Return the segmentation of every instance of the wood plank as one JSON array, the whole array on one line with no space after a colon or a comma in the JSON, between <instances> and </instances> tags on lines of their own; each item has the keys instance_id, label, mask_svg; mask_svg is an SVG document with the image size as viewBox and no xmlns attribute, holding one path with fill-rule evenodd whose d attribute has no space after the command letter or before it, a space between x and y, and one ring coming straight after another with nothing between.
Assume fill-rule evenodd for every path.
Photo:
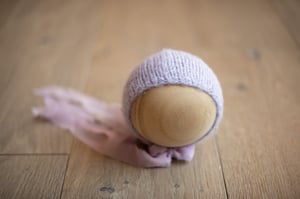
<instances>
[{"instance_id":1,"label":"wood plank","mask_svg":"<svg viewBox=\"0 0 300 199\"><path fill-rule=\"evenodd\" d=\"M93 58L90 74L85 92L100 99L111 102L121 102L122 88L131 70L149 54L159 50L163 47L171 47L196 52L198 43L195 46L194 28L189 22L189 13L185 8L189 3L182 1L162 1L159 6L154 1L131 1L130 3L123 1L116 2L107 0L99 9L98 13L103 20L97 40L97 49ZM96 153L77 141L73 145L62 198L188 198L226 198L226 194L217 150L214 138L210 138L207 142L199 145L194 161L188 164L175 164L169 169L149 169L135 168L108 158Z\"/></svg>"},{"instance_id":2,"label":"wood plank","mask_svg":"<svg viewBox=\"0 0 300 199\"><path fill-rule=\"evenodd\" d=\"M68 157L63 155L57 156L6 156L0 155L0 198L6 199L7 198L25 198L23 199L32 198L60 198L61 191Z\"/></svg>"},{"instance_id":3,"label":"wood plank","mask_svg":"<svg viewBox=\"0 0 300 199\"><path fill-rule=\"evenodd\" d=\"M299 68L299 53L268 53L264 50L262 60L258 63L252 58L237 54L223 53L219 56L215 55L211 59L224 64L223 79L223 85L226 89L225 95L226 109L225 115L220 132L217 136L220 149L221 160L229 198L297 198L299 195L299 169L300 163L298 155L300 148L297 142L300 138L298 133L299 123L297 119L300 115L299 104L299 93L295 89L299 82ZM283 67L289 72L283 73ZM289 63L288 68L283 62Z\"/></svg>"},{"instance_id":4,"label":"wood plank","mask_svg":"<svg viewBox=\"0 0 300 199\"><path fill-rule=\"evenodd\" d=\"M149 169L137 168L111 159L93 151L83 144L77 141L75 143L71 155L68 169L64 186L62 198L138 198L171 198L175 199L180 198L226 198L223 182L221 170L219 166L219 158L215 155L217 151L214 139L211 139L197 147L196 155L194 161L186 164L178 162L173 164L171 168L153 169Z\"/></svg>"},{"instance_id":5,"label":"wood plank","mask_svg":"<svg viewBox=\"0 0 300 199\"><path fill-rule=\"evenodd\" d=\"M18 5L18 0L4 0L0 1L0 32L1 30L5 25L7 21L7 20L11 14L11 13L15 11L16 5Z\"/></svg>"},{"instance_id":6,"label":"wood plank","mask_svg":"<svg viewBox=\"0 0 300 199\"><path fill-rule=\"evenodd\" d=\"M300 150L299 141L300 93L298 88L300 83L300 55L299 49L283 25L269 1L248 1L245 6L243 2L230 1L228 6L210 4L213 11L214 20L218 22L215 26L219 31L211 31L211 38L225 35L221 42L228 45L227 52L221 48L212 52L213 47L222 45L217 43L207 44L206 60L214 65L221 66L219 72L225 95L225 115L216 139L219 146L224 175L229 198L299 198L300 194L299 190L300 184L299 177L300 159L298 154Z\"/></svg>"},{"instance_id":7,"label":"wood plank","mask_svg":"<svg viewBox=\"0 0 300 199\"><path fill-rule=\"evenodd\" d=\"M294 0L283 0L285 1L279 0L273 0L273 3L276 8L278 11L283 22L286 26L291 34L295 39L299 46L300 46L300 11L299 13L300 7L300 1Z\"/></svg>"},{"instance_id":8,"label":"wood plank","mask_svg":"<svg viewBox=\"0 0 300 199\"><path fill-rule=\"evenodd\" d=\"M275 165L274 172L280 173L286 184L283 184L282 189L288 198L295 198L300 197L300 169L300 158L299 154L300 148L299 142L300 138L299 129L300 131L300 124L299 120L300 116L300 92L299 88L300 82L300 50L293 53L273 53L267 52L265 55L266 59L263 60L259 67L263 70L260 77L261 95L265 94L266 102L264 105L269 117L265 117L266 121L265 126L268 129L270 138L269 139L273 141L270 153L272 152L276 158L273 159L272 164Z\"/></svg>"},{"instance_id":9,"label":"wood plank","mask_svg":"<svg viewBox=\"0 0 300 199\"><path fill-rule=\"evenodd\" d=\"M287 51L299 49L294 44L294 39L289 36L289 33L285 27L281 25L277 11L273 9L268 0L263 0L241 1L237 0L225 1L216 0L212 1L208 0L202 0L200 1L191 1L186 8L189 17L187 20L194 29L194 45L197 46L200 53L214 52L217 50L241 52L247 52L253 48L262 49Z\"/></svg>"},{"instance_id":10,"label":"wood plank","mask_svg":"<svg viewBox=\"0 0 300 199\"><path fill-rule=\"evenodd\" d=\"M90 65L90 59L95 46L94 39L97 34L97 12L93 11L93 1L67 1L63 2L59 1L41 1L32 0L28 1L20 1L10 16L8 16L5 26L0 33L0 124L2 128L0 135L0 154L28 153L68 153L71 147L72 139L69 135L64 133L59 129L50 125L46 125L40 122L34 121L30 112L31 107L38 104L38 99L32 95L33 89L47 85L59 85L82 89L86 81Z\"/></svg>"}]
</instances>

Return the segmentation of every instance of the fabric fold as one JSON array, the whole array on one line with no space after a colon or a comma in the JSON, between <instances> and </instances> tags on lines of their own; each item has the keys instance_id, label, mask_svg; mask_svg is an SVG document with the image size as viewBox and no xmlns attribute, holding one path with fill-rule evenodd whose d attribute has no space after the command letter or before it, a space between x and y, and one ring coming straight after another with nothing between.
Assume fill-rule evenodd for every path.
<instances>
[{"instance_id":1,"label":"fabric fold","mask_svg":"<svg viewBox=\"0 0 300 199\"><path fill-rule=\"evenodd\" d=\"M97 100L91 97L82 94L73 90L59 87L47 87L35 90L36 95L43 97L44 101L44 107L39 108L35 107L31 110L34 116L46 119L61 127L70 131L75 137L95 150L114 159L139 167L167 167L171 165L172 159L187 161L191 161L194 155L195 145L175 148L169 148L153 145L140 144L143 143L135 137L126 121L119 104L109 104Z\"/></svg>"}]
</instances>

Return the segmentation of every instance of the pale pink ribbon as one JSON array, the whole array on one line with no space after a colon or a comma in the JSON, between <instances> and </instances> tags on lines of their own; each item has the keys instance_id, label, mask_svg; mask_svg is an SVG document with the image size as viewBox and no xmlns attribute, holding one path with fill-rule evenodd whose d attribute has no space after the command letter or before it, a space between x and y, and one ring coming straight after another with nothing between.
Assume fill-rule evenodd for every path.
<instances>
[{"instance_id":1,"label":"pale pink ribbon","mask_svg":"<svg viewBox=\"0 0 300 199\"><path fill-rule=\"evenodd\" d=\"M45 107L32 109L34 116L44 118L63 128L68 130L77 138L95 150L114 159L136 166L143 167L167 167L171 165L172 159L187 161L191 161L194 155L195 146L191 145L183 147L171 148L144 143L134 136L122 113L120 105L116 104L108 104L97 100L91 97L86 96L71 89L67 89L58 87L47 87L35 90L35 94L43 97L44 101Z\"/></svg>"}]
</instances>

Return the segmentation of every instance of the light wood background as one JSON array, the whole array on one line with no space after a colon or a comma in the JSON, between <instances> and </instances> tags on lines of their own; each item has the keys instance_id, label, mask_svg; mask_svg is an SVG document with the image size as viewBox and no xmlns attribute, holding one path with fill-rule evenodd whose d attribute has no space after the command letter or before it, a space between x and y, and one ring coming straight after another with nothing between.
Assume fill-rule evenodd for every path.
<instances>
[{"instance_id":1,"label":"light wood background","mask_svg":"<svg viewBox=\"0 0 300 199\"><path fill-rule=\"evenodd\" d=\"M300 15L300 2L296 0L227 0L155 0L151 1L131 0L118 1L100 0L0 0L0 198L64 198L188 198L300 198ZM50 124L34 120L30 111L31 107L41 102L31 94L34 88L49 85L57 85L71 87L103 100L120 103L123 85L132 68L148 55L166 47L188 51L201 57L212 67L217 74L223 87L225 100L225 114L217 135L198 145L195 159L189 164L174 163L171 168L161 169L145 169L137 168L115 161L95 152L71 137L68 133Z\"/></svg>"}]
</instances>

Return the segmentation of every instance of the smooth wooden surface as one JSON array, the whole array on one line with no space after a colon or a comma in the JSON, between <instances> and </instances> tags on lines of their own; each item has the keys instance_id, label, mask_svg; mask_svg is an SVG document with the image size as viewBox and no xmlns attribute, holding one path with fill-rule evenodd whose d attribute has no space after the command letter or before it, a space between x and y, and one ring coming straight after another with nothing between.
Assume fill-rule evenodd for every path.
<instances>
[{"instance_id":1,"label":"smooth wooden surface","mask_svg":"<svg viewBox=\"0 0 300 199\"><path fill-rule=\"evenodd\" d=\"M216 105L212 98L207 93L191 87L174 85L170 85L148 90L145 94L139 96L132 105L131 114L131 120L134 127L141 136L155 144L163 146L174 147L189 145L204 136L212 127L216 119L216 114L217 110Z\"/></svg>"},{"instance_id":2,"label":"smooth wooden surface","mask_svg":"<svg viewBox=\"0 0 300 199\"><path fill-rule=\"evenodd\" d=\"M299 46L300 44L300 11L299 13L300 1L298 0L272 0L274 1L274 5L277 9L280 15L282 20L286 26L288 30L294 38L298 44Z\"/></svg>"},{"instance_id":3,"label":"smooth wooden surface","mask_svg":"<svg viewBox=\"0 0 300 199\"><path fill-rule=\"evenodd\" d=\"M78 89L83 88L88 77L89 66L95 45L95 36L97 32L95 21L97 14L91 3L89 4L80 2L74 3L62 3L59 1L19 1L14 5L8 7L11 11L7 13L7 17L0 30L0 57L1 63L0 72L1 76L0 81L0 125L4 127L1 131L0 136L1 143L0 148L1 153L5 154L28 153L69 153L72 141L71 136L58 132L58 128L42 125L33 121L29 115L31 107L38 102L32 95L34 88L53 84L74 87ZM81 24L80 29L78 24Z\"/></svg>"},{"instance_id":4,"label":"smooth wooden surface","mask_svg":"<svg viewBox=\"0 0 300 199\"><path fill-rule=\"evenodd\" d=\"M0 198L180 198L300 198L300 121L300 47L297 43L299 24L298 14L290 14L300 7L296 1L278 1L264 0L242 1L233 0L227 1L208 0L190 1L177 0L173 1L113 1L81 0L69 1L47 0L43 1L5 0L0 3ZM66 132L47 123L33 120L30 111L31 106L38 104L39 100L30 94L34 88L49 85L58 85L72 87L101 99L112 102L121 102L122 88L128 75L135 65L147 56L166 47L188 51L201 57L215 70L222 84L225 100L225 114L217 135L198 145L195 159L189 164L175 163L172 167L165 169L148 169L135 168L108 158L95 152L71 137Z\"/></svg>"},{"instance_id":5,"label":"smooth wooden surface","mask_svg":"<svg viewBox=\"0 0 300 199\"><path fill-rule=\"evenodd\" d=\"M180 198L226 198L222 176L222 172L219 166L219 160L217 155L217 148L213 139L197 147L196 159L190 164L175 163L171 168L155 169L148 169L136 168L100 155L79 142L75 142L70 158L68 169L65 180L65 184L63 190L62 198L116 198L171 198L175 199Z\"/></svg>"},{"instance_id":6,"label":"smooth wooden surface","mask_svg":"<svg viewBox=\"0 0 300 199\"><path fill-rule=\"evenodd\" d=\"M8 155L0 156L0 188L0 198L6 199L7 198L25 198L23 199L32 198L60 198L61 194L61 188L63 184L66 170L66 166L68 158L67 155L13 155L15 156Z\"/></svg>"}]
</instances>

